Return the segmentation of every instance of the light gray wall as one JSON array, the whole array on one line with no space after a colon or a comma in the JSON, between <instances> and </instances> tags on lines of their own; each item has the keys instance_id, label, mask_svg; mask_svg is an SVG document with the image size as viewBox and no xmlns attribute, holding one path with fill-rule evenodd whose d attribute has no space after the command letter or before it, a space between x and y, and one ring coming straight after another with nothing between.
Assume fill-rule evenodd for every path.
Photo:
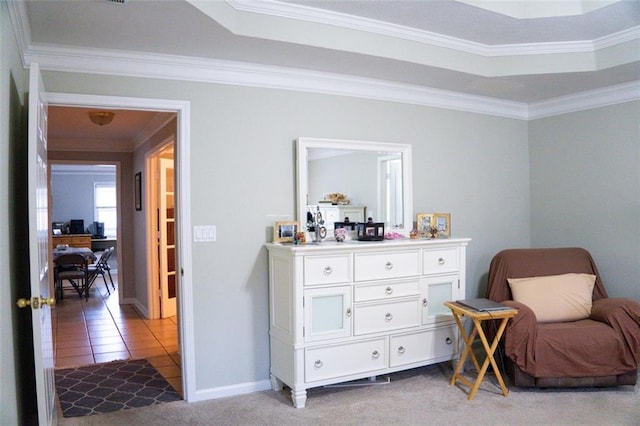
<instances>
[{"instance_id":1,"label":"light gray wall","mask_svg":"<svg viewBox=\"0 0 640 426\"><path fill-rule=\"evenodd\" d=\"M271 239L273 215L295 215L294 140L302 135L309 136L409 143L413 145L414 163L414 210L451 212L453 235L474 238L469 248L467 292L477 296L492 254L506 246L528 246L529 240L528 146L526 122L468 113L359 99L285 91L160 80L46 72L43 77L49 91L189 100L191 104L191 220L194 225L217 224L217 243L193 244L193 282L197 389L206 389L268 379L269 370L267 254L263 244Z\"/></svg>"},{"instance_id":2,"label":"light gray wall","mask_svg":"<svg viewBox=\"0 0 640 426\"><path fill-rule=\"evenodd\" d=\"M116 179L115 170L113 174L72 173L56 172L54 167L50 175L51 185L51 204L50 209L52 213L52 222L68 222L72 219L84 219L85 230L93 223L95 214L94 209L94 183L116 183Z\"/></svg>"},{"instance_id":3,"label":"light gray wall","mask_svg":"<svg viewBox=\"0 0 640 426\"><path fill-rule=\"evenodd\" d=\"M13 156L18 146L22 143L21 132L22 106L25 100L23 95L28 89L28 75L22 68L6 2L2 1L0 5L0 172L0 307L0 324L1 329L0 340L0 425L14 425L18 423L22 413L20 407L29 396L21 387L16 377L21 377L17 369L20 362L20 344L28 344L28 336L20 336L16 330L23 329L24 322L30 320L30 313L15 308L16 298L28 296L30 292L25 286L24 275L11 262L12 254L16 249L11 240L12 226L10 218L13 207L11 185L15 181Z\"/></svg>"},{"instance_id":4,"label":"light gray wall","mask_svg":"<svg viewBox=\"0 0 640 426\"><path fill-rule=\"evenodd\" d=\"M531 177L531 205L532 209L531 232L533 246L582 246L592 253L610 296L630 297L640 301L640 102L636 101L548 118L536 120L530 123Z\"/></svg>"}]
</instances>

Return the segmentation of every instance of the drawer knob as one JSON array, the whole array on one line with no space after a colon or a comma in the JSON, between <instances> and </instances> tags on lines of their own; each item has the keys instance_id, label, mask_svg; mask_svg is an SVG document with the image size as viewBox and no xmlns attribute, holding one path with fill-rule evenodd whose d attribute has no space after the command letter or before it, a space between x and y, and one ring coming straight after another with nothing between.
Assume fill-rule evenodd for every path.
<instances>
[{"instance_id":1,"label":"drawer knob","mask_svg":"<svg viewBox=\"0 0 640 426\"><path fill-rule=\"evenodd\" d=\"M445 341L447 345L451 345L453 341L452 340L450 337L447 337Z\"/></svg>"},{"instance_id":2,"label":"drawer knob","mask_svg":"<svg viewBox=\"0 0 640 426\"><path fill-rule=\"evenodd\" d=\"M401 346L399 347L398 348L398 353L401 355L405 353L406 349L402 346Z\"/></svg>"},{"instance_id":3,"label":"drawer knob","mask_svg":"<svg viewBox=\"0 0 640 426\"><path fill-rule=\"evenodd\" d=\"M330 266L326 266L323 271L324 275L330 275L333 271L331 267Z\"/></svg>"},{"instance_id":4,"label":"drawer knob","mask_svg":"<svg viewBox=\"0 0 640 426\"><path fill-rule=\"evenodd\" d=\"M393 289L390 287L386 287L385 292L387 295L391 295L393 293Z\"/></svg>"},{"instance_id":5,"label":"drawer knob","mask_svg":"<svg viewBox=\"0 0 640 426\"><path fill-rule=\"evenodd\" d=\"M350 307L346 309L346 316L349 317L350 317L352 313L352 309Z\"/></svg>"},{"instance_id":6,"label":"drawer knob","mask_svg":"<svg viewBox=\"0 0 640 426\"><path fill-rule=\"evenodd\" d=\"M445 264L445 259L441 257L438 260L438 264L443 265Z\"/></svg>"},{"instance_id":7,"label":"drawer knob","mask_svg":"<svg viewBox=\"0 0 640 426\"><path fill-rule=\"evenodd\" d=\"M319 369L323 366L323 364L321 360L316 360L314 364L314 368Z\"/></svg>"},{"instance_id":8,"label":"drawer knob","mask_svg":"<svg viewBox=\"0 0 640 426\"><path fill-rule=\"evenodd\" d=\"M380 353L376 350L375 349L372 353L372 359L378 359L380 355Z\"/></svg>"},{"instance_id":9,"label":"drawer knob","mask_svg":"<svg viewBox=\"0 0 640 426\"><path fill-rule=\"evenodd\" d=\"M394 316L390 313L387 313L385 316L385 321L388 322L392 321L393 317Z\"/></svg>"},{"instance_id":10,"label":"drawer knob","mask_svg":"<svg viewBox=\"0 0 640 426\"><path fill-rule=\"evenodd\" d=\"M387 270L391 270L393 267L393 263L389 261L385 263L385 269Z\"/></svg>"}]
</instances>

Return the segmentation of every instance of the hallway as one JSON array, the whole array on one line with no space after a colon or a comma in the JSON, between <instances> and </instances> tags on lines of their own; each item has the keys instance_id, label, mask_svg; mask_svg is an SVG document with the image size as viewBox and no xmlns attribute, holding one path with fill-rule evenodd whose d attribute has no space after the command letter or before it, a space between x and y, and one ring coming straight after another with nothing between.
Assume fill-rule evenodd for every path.
<instances>
[{"instance_id":1,"label":"hallway","mask_svg":"<svg viewBox=\"0 0 640 426\"><path fill-rule=\"evenodd\" d=\"M65 291L64 299L57 301L56 307L52 311L52 323L55 346L55 368L61 368L109 362L117 360L146 358L174 388L178 393L182 395L181 360L178 349L177 317L147 321L132 305L119 305L117 289L108 294L101 279L98 279L91 289L88 302L81 298L75 292Z\"/></svg>"}]
</instances>

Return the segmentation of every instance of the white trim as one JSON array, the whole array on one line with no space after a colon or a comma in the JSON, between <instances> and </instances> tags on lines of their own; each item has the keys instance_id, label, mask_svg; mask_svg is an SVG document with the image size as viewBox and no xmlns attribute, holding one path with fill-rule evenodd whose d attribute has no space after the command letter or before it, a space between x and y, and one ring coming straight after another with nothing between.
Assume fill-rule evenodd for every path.
<instances>
[{"instance_id":1,"label":"white trim","mask_svg":"<svg viewBox=\"0 0 640 426\"><path fill-rule=\"evenodd\" d=\"M240 384L197 390L193 398L188 402L194 402L215 399L252 393L271 389L271 384L270 380L261 380L261 381L241 383Z\"/></svg>"},{"instance_id":2,"label":"white trim","mask_svg":"<svg viewBox=\"0 0 640 426\"><path fill-rule=\"evenodd\" d=\"M609 105L611 97L602 100L585 97L581 92L564 98L562 103L552 99L530 104L414 85L314 71L230 61L124 51L87 49L32 44L26 8L21 2L9 1L9 10L25 67L34 62L39 62L42 70L190 81L298 91L386 101L448 109L526 120L533 118L529 112L555 103L557 114ZM626 43L634 44L640 40L640 26L589 41L502 45L490 46L421 31L422 42L468 54L480 55L486 58L512 56L563 54L596 54L606 48L619 47ZM290 18L371 32L377 31L414 42L420 40L413 30L354 17L286 3L251 0L227 0L227 4L239 11ZM597 63L603 67L598 61L579 61L580 71L589 71L588 63ZM583 93L593 96L598 90ZM568 110L561 110L560 105L566 105Z\"/></svg>"},{"instance_id":3,"label":"white trim","mask_svg":"<svg viewBox=\"0 0 640 426\"><path fill-rule=\"evenodd\" d=\"M88 95L64 93L46 93L50 105L83 106L103 107L113 109L131 109L164 111L177 113L178 126L176 138L176 165L179 169L177 177L177 211L179 222L177 232L179 241L178 254L178 266L183 272L180 279L178 307L179 311L179 324L181 340L183 395L186 401L191 402L196 395L196 379L194 321L194 305L192 271L191 230L190 169L190 105L189 101L159 99Z\"/></svg>"},{"instance_id":4,"label":"white trim","mask_svg":"<svg viewBox=\"0 0 640 426\"><path fill-rule=\"evenodd\" d=\"M606 87L601 89L593 90L533 103L529 105L528 119L531 120L563 114L607 106L628 102L640 100L640 79L632 82Z\"/></svg>"}]
</instances>

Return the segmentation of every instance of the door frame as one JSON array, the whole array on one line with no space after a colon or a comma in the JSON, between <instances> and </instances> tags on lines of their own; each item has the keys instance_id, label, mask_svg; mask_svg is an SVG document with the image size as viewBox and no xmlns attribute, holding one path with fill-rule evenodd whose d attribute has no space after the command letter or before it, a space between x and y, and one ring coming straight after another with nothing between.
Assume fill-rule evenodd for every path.
<instances>
[{"instance_id":1,"label":"door frame","mask_svg":"<svg viewBox=\"0 0 640 426\"><path fill-rule=\"evenodd\" d=\"M161 311L159 299L160 294L159 283L159 270L158 266L159 262L157 250L157 239L154 227L156 216L155 208L159 203L157 192L158 192L156 174L159 172L157 164L159 154L170 145L174 145L174 156L173 161L175 170L176 157L175 152L176 140L172 135L165 139L155 148L146 154L145 159L145 174L147 177L145 187L145 200L144 204L147 212L146 234L147 238L147 279L150 284L148 287L148 314L150 319L157 319L161 317Z\"/></svg>"},{"instance_id":2,"label":"door frame","mask_svg":"<svg viewBox=\"0 0 640 426\"><path fill-rule=\"evenodd\" d=\"M126 97L48 92L47 97L49 105L114 109L133 109L172 112L177 114L177 126L174 163L176 168L176 216L179 221L176 231L177 251L177 267L179 271L178 304L178 320L182 374L183 398L190 403L196 399L194 318L193 307L192 254L191 245L190 154L190 101Z\"/></svg>"}]
</instances>

